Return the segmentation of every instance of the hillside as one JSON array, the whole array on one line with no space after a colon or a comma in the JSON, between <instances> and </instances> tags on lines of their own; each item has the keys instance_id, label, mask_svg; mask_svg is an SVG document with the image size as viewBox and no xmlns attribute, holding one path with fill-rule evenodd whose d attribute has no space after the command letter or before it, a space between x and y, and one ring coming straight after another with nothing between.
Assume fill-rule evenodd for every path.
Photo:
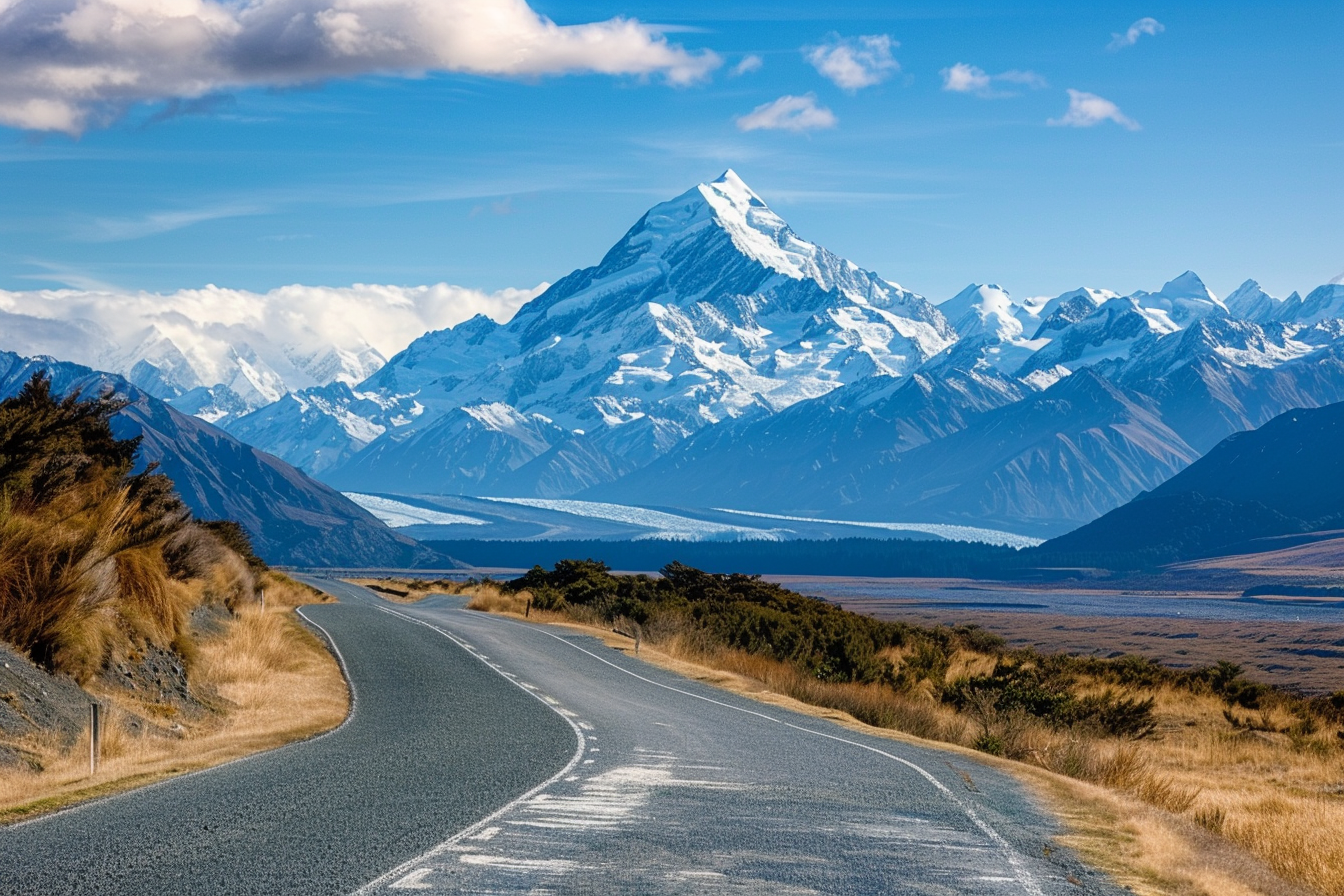
<instances>
[{"instance_id":1,"label":"hillside","mask_svg":"<svg viewBox=\"0 0 1344 896\"><path fill-rule=\"evenodd\" d=\"M258 599L256 568L210 529L196 521L178 497L168 477L152 470L134 472L139 439L117 438L109 421L126 406L124 398L57 396L48 377L38 371L12 396L0 402L0 623L0 639L46 668L87 680L116 660L175 655L180 659L192 650L191 616L201 606L232 608Z\"/></svg>"},{"instance_id":2,"label":"hillside","mask_svg":"<svg viewBox=\"0 0 1344 896\"><path fill-rule=\"evenodd\" d=\"M1044 544L1039 550L1114 555L1131 563L1158 564L1256 550L1257 540L1339 528L1344 524L1344 402L1323 407L1285 412L1258 429L1230 436L1185 470L1159 486L1081 528ZM1279 542L1261 541L1264 551L1283 546Z\"/></svg>"},{"instance_id":3,"label":"hillside","mask_svg":"<svg viewBox=\"0 0 1344 896\"><path fill-rule=\"evenodd\" d=\"M396 534L344 496L271 455L247 445L201 419L188 416L117 377L48 358L30 360L0 352L0 398L16 395L38 371L50 376L56 394L68 395L77 390L93 396L112 389L121 400L110 425L118 437L140 439L139 468L154 462L169 477L186 507L202 520L233 520L243 525L259 554L270 564L314 566L337 565L407 567L422 559L443 562L408 538Z\"/></svg>"}]
</instances>

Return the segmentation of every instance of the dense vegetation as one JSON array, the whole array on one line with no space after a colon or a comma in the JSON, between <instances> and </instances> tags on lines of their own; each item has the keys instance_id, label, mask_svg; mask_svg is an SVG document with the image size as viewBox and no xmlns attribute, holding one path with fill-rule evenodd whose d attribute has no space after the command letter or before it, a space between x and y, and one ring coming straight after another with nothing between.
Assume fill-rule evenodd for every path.
<instances>
[{"instance_id":1,"label":"dense vegetation","mask_svg":"<svg viewBox=\"0 0 1344 896\"><path fill-rule=\"evenodd\" d=\"M654 643L676 637L698 642L702 651L739 651L780 661L818 682L875 686L898 696L928 698L977 722L974 746L996 754L1015 752L1013 726L1031 722L1055 729L1129 739L1144 738L1155 729L1153 691L1163 688L1218 697L1233 712L1264 709L1270 704L1292 707L1301 717L1344 724L1344 694L1310 702L1247 680L1233 663L1191 670L1173 670L1136 656L1103 659L1008 649L998 637L972 626L931 628L874 619L792 591L752 575L708 573L677 563L667 565L658 579L642 575L614 575L604 563L592 560L563 560L548 571L539 566L503 586L510 593L525 594L534 609L563 611L610 626L634 625ZM871 722L883 724L881 703L873 703Z\"/></svg>"},{"instance_id":2,"label":"dense vegetation","mask_svg":"<svg viewBox=\"0 0 1344 896\"><path fill-rule=\"evenodd\" d=\"M995 575L1014 563L1017 552L1010 548L976 543L933 540L844 538L829 540L698 542L652 539L633 541L435 541L426 543L441 552L474 567L527 567L537 563L548 566L574 556L599 558L613 569L656 570L675 561L709 571L746 573L838 575L888 577L982 577Z\"/></svg>"},{"instance_id":3,"label":"dense vegetation","mask_svg":"<svg viewBox=\"0 0 1344 896\"><path fill-rule=\"evenodd\" d=\"M152 468L132 474L139 439L116 439L108 421L126 405L109 395L86 399L77 393L57 398L45 374L35 374L20 393L0 403L0 637L44 666L87 680L115 658L152 645L191 660L190 613L204 602L231 606L253 598L260 564L237 526L196 523L173 490L172 481Z\"/></svg>"},{"instance_id":4,"label":"dense vegetation","mask_svg":"<svg viewBox=\"0 0 1344 896\"><path fill-rule=\"evenodd\" d=\"M1206 542L1193 529L1188 539L1170 526L1180 521L1162 522L1162 530L1177 532L1169 546L1112 547L1092 542L1076 548L1053 542L1022 550L978 543L933 540L848 538L828 540L705 542L651 539L635 541L500 541L470 540L425 542L428 547L473 567L527 567L537 562L548 567L571 556L597 557L613 569L656 570L674 561L709 571L785 575L832 575L886 577L1011 579L1056 579L1075 574L1090 577L1105 571L1151 570L1169 562L1207 555ZM1243 541L1227 542L1219 536L1218 545L1239 546Z\"/></svg>"}]
</instances>

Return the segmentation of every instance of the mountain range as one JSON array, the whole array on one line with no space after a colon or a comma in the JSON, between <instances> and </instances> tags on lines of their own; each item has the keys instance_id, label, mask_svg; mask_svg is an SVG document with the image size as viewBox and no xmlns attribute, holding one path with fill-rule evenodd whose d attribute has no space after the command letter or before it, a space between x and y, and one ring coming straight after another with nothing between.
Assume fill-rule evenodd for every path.
<instances>
[{"instance_id":1,"label":"mountain range","mask_svg":"<svg viewBox=\"0 0 1344 896\"><path fill-rule=\"evenodd\" d=\"M1171 478L1230 434L1259 426L1287 410L1344 401L1344 285L1332 284L1279 300L1249 280L1224 300L1212 294L1196 274L1187 271L1150 293L1083 287L1054 297L1018 300L996 284L976 284L938 305L799 236L731 170L647 211L597 264L562 277L502 324L483 316L422 335L365 378L343 374L222 415L215 389L167 396L176 407L216 419L229 433L340 489L361 493L569 498L671 507L719 507L804 516L985 526L1049 538L1087 523Z\"/></svg>"},{"instance_id":2,"label":"mountain range","mask_svg":"<svg viewBox=\"0 0 1344 896\"><path fill-rule=\"evenodd\" d=\"M137 464L156 464L173 482L181 498L197 519L207 520L228 519L240 523L248 533L258 554L269 563L306 566L383 566L399 568L442 559L405 536L397 534L345 496L274 457L245 444L207 422L185 414L118 377L79 365L47 358L30 359L0 351L0 399L17 394L36 371L50 376L54 392L64 395L77 390L86 396L111 391L129 403L111 421L118 438L141 438Z\"/></svg>"}]
</instances>

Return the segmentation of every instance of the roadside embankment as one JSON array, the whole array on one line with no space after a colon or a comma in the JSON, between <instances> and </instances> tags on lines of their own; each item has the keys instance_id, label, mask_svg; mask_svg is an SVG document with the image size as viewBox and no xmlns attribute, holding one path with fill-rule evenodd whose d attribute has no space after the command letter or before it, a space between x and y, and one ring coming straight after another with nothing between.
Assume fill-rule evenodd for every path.
<instances>
[{"instance_id":1,"label":"roadside embankment","mask_svg":"<svg viewBox=\"0 0 1344 896\"><path fill-rule=\"evenodd\" d=\"M146 649L124 656L80 687L69 676L49 674L15 652L4 650L0 677L0 821L12 821L225 762L311 736L339 725L349 710L349 695L341 670L324 643L299 621L295 608L331 599L274 572L263 576L265 601L242 604L230 611L222 607L204 608L193 614L190 667L175 653ZM96 774L89 774L89 703L96 700L103 706L101 756Z\"/></svg>"}]
</instances>

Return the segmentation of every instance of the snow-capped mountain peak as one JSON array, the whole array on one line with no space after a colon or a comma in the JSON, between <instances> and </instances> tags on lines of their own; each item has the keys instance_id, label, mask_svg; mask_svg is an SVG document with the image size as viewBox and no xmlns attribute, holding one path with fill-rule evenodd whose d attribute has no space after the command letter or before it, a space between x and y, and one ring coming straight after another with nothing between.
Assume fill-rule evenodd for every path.
<instances>
[{"instance_id":1,"label":"snow-capped mountain peak","mask_svg":"<svg viewBox=\"0 0 1344 896\"><path fill-rule=\"evenodd\" d=\"M938 307L962 339L981 337L1005 342L1022 337L1023 325L1017 315L1021 307L1012 300L1008 292L997 284L971 285Z\"/></svg>"},{"instance_id":2,"label":"snow-capped mountain peak","mask_svg":"<svg viewBox=\"0 0 1344 896\"><path fill-rule=\"evenodd\" d=\"M1225 304L1232 317L1263 323L1273 319L1283 305L1284 300L1270 295L1263 290L1258 282L1249 278L1227 297Z\"/></svg>"},{"instance_id":3,"label":"snow-capped mountain peak","mask_svg":"<svg viewBox=\"0 0 1344 896\"><path fill-rule=\"evenodd\" d=\"M1154 295L1173 299L1184 298L1199 299L1214 302L1218 302L1217 298L1207 287L1199 276L1192 271L1187 271L1165 283L1160 291Z\"/></svg>"},{"instance_id":4,"label":"snow-capped mountain peak","mask_svg":"<svg viewBox=\"0 0 1344 896\"><path fill-rule=\"evenodd\" d=\"M1162 289L1154 293L1139 291L1129 297L1137 301L1142 310L1163 314L1178 328L1182 328L1192 322L1212 314L1225 315L1229 313L1226 305L1214 295L1194 272L1187 271L1163 285Z\"/></svg>"},{"instance_id":5,"label":"snow-capped mountain peak","mask_svg":"<svg viewBox=\"0 0 1344 896\"><path fill-rule=\"evenodd\" d=\"M738 250L776 272L796 280L808 278L821 282L821 274L816 263L819 247L796 236L785 221L769 208L766 203L730 168L716 180L697 186L693 192L699 193L712 210L715 221L728 233Z\"/></svg>"},{"instance_id":6,"label":"snow-capped mountain peak","mask_svg":"<svg viewBox=\"0 0 1344 896\"><path fill-rule=\"evenodd\" d=\"M1344 284L1330 283L1312 290L1304 299L1295 294L1285 301L1277 315L1277 319L1308 325L1316 324L1324 321L1344 318Z\"/></svg>"},{"instance_id":7,"label":"snow-capped mountain peak","mask_svg":"<svg viewBox=\"0 0 1344 896\"><path fill-rule=\"evenodd\" d=\"M554 451L582 457L585 469L618 468L612 457L651 456L701 428L748 415L772 413L867 377L907 375L957 340L943 315L923 298L796 235L736 173L731 170L647 211L595 266L574 271L520 309L506 325L475 321L422 336L358 388L401 403L419 401L425 413L391 428L367 449L384 458L424 444L407 434L438 431L438 420L461 411L477 422L465 432L478 432L485 422L464 409L490 407L495 420L506 408L521 419L554 421L538 430ZM497 434L521 445L516 432L505 427ZM306 464L298 452L285 455ZM537 446L524 446L535 459Z\"/></svg>"},{"instance_id":8,"label":"snow-capped mountain peak","mask_svg":"<svg viewBox=\"0 0 1344 896\"><path fill-rule=\"evenodd\" d=\"M1035 338L1041 338L1066 328L1082 320L1092 314L1106 302L1118 297L1118 294L1110 290L1087 287L1080 288L1063 293L1041 304L1035 303L1035 313L1031 316L1034 322L1039 322L1035 334Z\"/></svg>"}]
</instances>

